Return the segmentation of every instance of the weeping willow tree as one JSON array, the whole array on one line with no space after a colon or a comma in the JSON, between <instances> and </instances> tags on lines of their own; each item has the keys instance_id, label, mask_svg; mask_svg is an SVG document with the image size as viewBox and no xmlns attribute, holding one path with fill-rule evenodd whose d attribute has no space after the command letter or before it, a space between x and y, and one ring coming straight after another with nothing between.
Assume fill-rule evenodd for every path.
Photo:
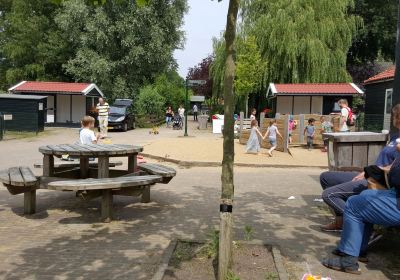
<instances>
[{"instance_id":1,"label":"weeping willow tree","mask_svg":"<svg viewBox=\"0 0 400 280\"><path fill-rule=\"evenodd\" d=\"M243 20L243 28L247 34L255 35L263 58L266 62L265 77L267 82L305 83L322 82L342 82L351 79L346 70L346 60L348 51L352 44L352 40L361 22L357 17L349 14L354 5L354 0L268 0L244 0L242 8Z\"/></svg>"}]
</instances>

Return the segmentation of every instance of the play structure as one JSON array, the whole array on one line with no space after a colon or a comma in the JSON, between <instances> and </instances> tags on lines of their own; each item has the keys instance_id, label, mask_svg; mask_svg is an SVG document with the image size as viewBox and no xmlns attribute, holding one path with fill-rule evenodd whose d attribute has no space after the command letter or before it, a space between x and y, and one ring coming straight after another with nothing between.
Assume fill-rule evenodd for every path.
<instances>
[{"instance_id":1,"label":"play structure","mask_svg":"<svg viewBox=\"0 0 400 280\"><path fill-rule=\"evenodd\" d=\"M297 123L292 132L292 141L290 146L300 146L306 144L306 137L304 134L304 129L308 123L308 119L312 118L315 120L316 134L314 140L314 145L323 147L323 141L321 131L320 115L314 114L302 114L300 115L292 115L293 120ZM289 144L289 115L281 115L277 114L276 119L278 128L284 139L277 137L277 150L283 152L288 152ZM245 145L249 139L250 133L250 120L241 117L239 122L240 132L240 136L239 140L241 144ZM271 119L272 118L265 118L263 113L260 116L260 129L263 134L267 132ZM340 117L337 115L328 115L324 118L331 121L333 125L333 132L339 132L339 121ZM260 143L262 148L270 148L270 144L267 139Z\"/></svg>"}]
</instances>

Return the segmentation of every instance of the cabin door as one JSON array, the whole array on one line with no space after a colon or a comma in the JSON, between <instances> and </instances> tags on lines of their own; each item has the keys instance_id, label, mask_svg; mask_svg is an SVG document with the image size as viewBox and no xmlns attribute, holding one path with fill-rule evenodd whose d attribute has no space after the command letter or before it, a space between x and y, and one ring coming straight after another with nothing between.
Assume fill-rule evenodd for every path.
<instances>
[{"instance_id":1,"label":"cabin door","mask_svg":"<svg viewBox=\"0 0 400 280\"><path fill-rule=\"evenodd\" d=\"M391 112L393 104L393 89L387 89L386 92L385 97L384 120L383 129L386 130L390 130L391 122Z\"/></svg>"}]
</instances>

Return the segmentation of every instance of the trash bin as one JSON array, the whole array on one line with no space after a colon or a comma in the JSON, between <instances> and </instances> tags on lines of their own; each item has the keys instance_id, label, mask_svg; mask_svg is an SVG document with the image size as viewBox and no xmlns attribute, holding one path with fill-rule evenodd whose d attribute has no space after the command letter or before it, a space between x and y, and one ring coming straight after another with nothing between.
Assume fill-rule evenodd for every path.
<instances>
[{"instance_id":1,"label":"trash bin","mask_svg":"<svg viewBox=\"0 0 400 280\"><path fill-rule=\"evenodd\" d=\"M343 132L341 133L327 133L323 135L329 139L328 152L328 163L330 171L362 171L365 166L373 165L377 158L380 152L386 145L389 139L389 134L385 133L361 132Z\"/></svg>"},{"instance_id":2,"label":"trash bin","mask_svg":"<svg viewBox=\"0 0 400 280\"><path fill-rule=\"evenodd\" d=\"M206 130L207 128L208 121L209 117L208 115L200 115L199 117L198 115L199 128L198 126L199 130Z\"/></svg>"}]
</instances>

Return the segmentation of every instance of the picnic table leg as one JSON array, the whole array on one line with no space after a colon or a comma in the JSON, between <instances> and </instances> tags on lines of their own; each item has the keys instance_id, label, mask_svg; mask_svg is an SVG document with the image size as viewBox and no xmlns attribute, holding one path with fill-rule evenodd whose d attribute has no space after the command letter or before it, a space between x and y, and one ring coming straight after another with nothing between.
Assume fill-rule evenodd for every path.
<instances>
[{"instance_id":1,"label":"picnic table leg","mask_svg":"<svg viewBox=\"0 0 400 280\"><path fill-rule=\"evenodd\" d=\"M129 173L133 173L136 172L137 166L137 154L133 154L135 155L130 155L128 158L128 171Z\"/></svg>"},{"instance_id":2,"label":"picnic table leg","mask_svg":"<svg viewBox=\"0 0 400 280\"><path fill-rule=\"evenodd\" d=\"M111 222L113 217L113 197L112 190L103 190L102 199L101 209L102 215L102 220L105 222Z\"/></svg>"},{"instance_id":3,"label":"picnic table leg","mask_svg":"<svg viewBox=\"0 0 400 280\"><path fill-rule=\"evenodd\" d=\"M144 203L149 203L150 201L150 186L145 186L143 189L141 198L141 202Z\"/></svg>"},{"instance_id":4,"label":"picnic table leg","mask_svg":"<svg viewBox=\"0 0 400 280\"><path fill-rule=\"evenodd\" d=\"M89 170L89 158L87 157L80 157L80 175L81 179L85 179L88 178Z\"/></svg>"},{"instance_id":5,"label":"picnic table leg","mask_svg":"<svg viewBox=\"0 0 400 280\"><path fill-rule=\"evenodd\" d=\"M33 191L25 192L24 195L24 214L34 214L36 211L36 190L31 190Z\"/></svg>"},{"instance_id":6,"label":"picnic table leg","mask_svg":"<svg viewBox=\"0 0 400 280\"><path fill-rule=\"evenodd\" d=\"M98 178L109 178L109 158L105 156L100 156L98 159Z\"/></svg>"},{"instance_id":7,"label":"picnic table leg","mask_svg":"<svg viewBox=\"0 0 400 280\"><path fill-rule=\"evenodd\" d=\"M53 155L44 155L43 160L43 176L47 177L51 177L54 176L54 159Z\"/></svg>"}]
</instances>

